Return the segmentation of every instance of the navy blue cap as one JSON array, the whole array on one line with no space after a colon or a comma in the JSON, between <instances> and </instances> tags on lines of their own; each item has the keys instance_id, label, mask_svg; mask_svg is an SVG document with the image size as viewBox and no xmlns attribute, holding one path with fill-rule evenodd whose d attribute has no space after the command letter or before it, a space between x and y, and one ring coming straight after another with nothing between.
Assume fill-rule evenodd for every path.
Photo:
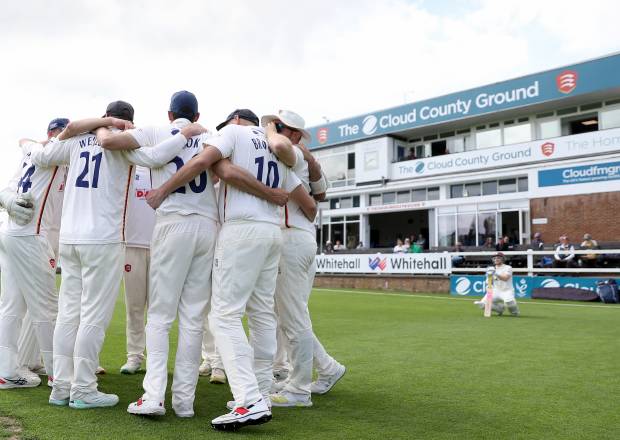
<instances>
[{"instance_id":1,"label":"navy blue cap","mask_svg":"<svg viewBox=\"0 0 620 440\"><path fill-rule=\"evenodd\" d=\"M134 109L129 103L120 100L112 102L107 106L105 116L109 116L114 117L132 122L134 117Z\"/></svg>"},{"instance_id":2,"label":"navy blue cap","mask_svg":"<svg viewBox=\"0 0 620 440\"><path fill-rule=\"evenodd\" d=\"M255 113L248 109L237 109L230 114L225 121L219 124L216 128L218 131L226 125L232 119L237 116L241 119L244 119L253 123L257 126L259 125L259 119Z\"/></svg>"},{"instance_id":3,"label":"navy blue cap","mask_svg":"<svg viewBox=\"0 0 620 440\"><path fill-rule=\"evenodd\" d=\"M48 127L47 132L57 129L63 129L67 126L70 121L66 118L54 118L48 125Z\"/></svg>"},{"instance_id":4,"label":"navy blue cap","mask_svg":"<svg viewBox=\"0 0 620 440\"><path fill-rule=\"evenodd\" d=\"M191 120L198 112L198 104L196 96L192 93L188 91L183 90L173 94L171 98L169 111L173 112L179 116L184 117Z\"/></svg>"}]
</instances>

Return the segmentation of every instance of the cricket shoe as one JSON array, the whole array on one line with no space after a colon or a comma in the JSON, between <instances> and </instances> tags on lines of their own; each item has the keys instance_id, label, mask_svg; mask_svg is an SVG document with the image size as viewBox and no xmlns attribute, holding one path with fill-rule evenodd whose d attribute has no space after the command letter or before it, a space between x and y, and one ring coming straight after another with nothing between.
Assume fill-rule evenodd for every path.
<instances>
[{"instance_id":1,"label":"cricket shoe","mask_svg":"<svg viewBox=\"0 0 620 440\"><path fill-rule=\"evenodd\" d=\"M311 396L302 394L292 393L288 391L283 390L270 396L270 400L273 407L311 407L312 405Z\"/></svg>"},{"instance_id":2,"label":"cricket shoe","mask_svg":"<svg viewBox=\"0 0 620 440\"><path fill-rule=\"evenodd\" d=\"M70 402L69 391L64 391L56 389L52 389L52 391L48 400L48 404L55 406L68 406Z\"/></svg>"},{"instance_id":3,"label":"cricket shoe","mask_svg":"<svg viewBox=\"0 0 620 440\"><path fill-rule=\"evenodd\" d=\"M137 358L128 358L126 363L120 368L120 373L123 374L127 374L132 375L136 373L140 370L142 362L141 359Z\"/></svg>"},{"instance_id":4,"label":"cricket shoe","mask_svg":"<svg viewBox=\"0 0 620 440\"><path fill-rule=\"evenodd\" d=\"M212 369L210 363L205 358L201 364L199 368L199 375L202 376L210 376L212 371Z\"/></svg>"},{"instance_id":5,"label":"cricket shoe","mask_svg":"<svg viewBox=\"0 0 620 440\"><path fill-rule=\"evenodd\" d=\"M95 391L85 395L80 399L71 399L69 403L69 407L76 409L88 409L95 408L112 407L116 405L119 401L118 395L112 394L108 394L97 391Z\"/></svg>"},{"instance_id":6,"label":"cricket shoe","mask_svg":"<svg viewBox=\"0 0 620 440\"><path fill-rule=\"evenodd\" d=\"M233 431L246 426L263 424L269 422L272 418L271 411L264 398L261 399L245 407L236 407L229 413L216 418L212 420L211 424L214 429L222 431Z\"/></svg>"},{"instance_id":7,"label":"cricket shoe","mask_svg":"<svg viewBox=\"0 0 620 440\"><path fill-rule=\"evenodd\" d=\"M224 369L214 368L211 373L210 379L210 383L217 384L225 384L227 383L227 379Z\"/></svg>"},{"instance_id":8,"label":"cricket shoe","mask_svg":"<svg viewBox=\"0 0 620 440\"><path fill-rule=\"evenodd\" d=\"M287 384L289 382L286 380L284 380L279 382L273 381L271 387L270 392L273 394L277 393L283 390Z\"/></svg>"},{"instance_id":9,"label":"cricket shoe","mask_svg":"<svg viewBox=\"0 0 620 440\"><path fill-rule=\"evenodd\" d=\"M13 378L0 377L0 389L26 388L31 388L39 386L42 380L36 375L28 376L18 375Z\"/></svg>"},{"instance_id":10,"label":"cricket shoe","mask_svg":"<svg viewBox=\"0 0 620 440\"><path fill-rule=\"evenodd\" d=\"M226 407L228 408L226 409L233 410L236 406L236 402L233 400L229 401L227 401ZM271 400L265 397L264 398L265 402L266 400L267 405L271 410L272 406Z\"/></svg>"},{"instance_id":11,"label":"cricket shoe","mask_svg":"<svg viewBox=\"0 0 620 440\"><path fill-rule=\"evenodd\" d=\"M339 364L337 371L333 374L324 376L320 375L318 376L317 380L311 383L311 392L314 394L325 394L330 391L333 387L344 375L346 371L345 366Z\"/></svg>"},{"instance_id":12,"label":"cricket shoe","mask_svg":"<svg viewBox=\"0 0 620 440\"><path fill-rule=\"evenodd\" d=\"M128 405L127 412L131 414L139 415L154 416L161 416L165 415L166 409L165 411L164 402L160 401L160 402L149 400L145 400L141 398L139 400Z\"/></svg>"},{"instance_id":13,"label":"cricket shoe","mask_svg":"<svg viewBox=\"0 0 620 440\"><path fill-rule=\"evenodd\" d=\"M37 365L29 369L37 375L43 375L43 376L47 375L47 372L45 366Z\"/></svg>"}]
</instances>

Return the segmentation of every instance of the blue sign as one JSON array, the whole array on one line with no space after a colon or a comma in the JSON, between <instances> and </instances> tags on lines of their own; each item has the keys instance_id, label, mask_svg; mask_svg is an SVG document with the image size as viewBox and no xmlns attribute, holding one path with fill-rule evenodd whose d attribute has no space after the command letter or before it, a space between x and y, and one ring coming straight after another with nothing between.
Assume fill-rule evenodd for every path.
<instances>
[{"instance_id":1,"label":"blue sign","mask_svg":"<svg viewBox=\"0 0 620 440\"><path fill-rule=\"evenodd\" d=\"M535 104L620 87L620 53L606 57L490 85L388 109L329 123L321 126L308 128L313 137L308 147L316 148L388 134L423 126L461 119Z\"/></svg>"},{"instance_id":2,"label":"blue sign","mask_svg":"<svg viewBox=\"0 0 620 440\"><path fill-rule=\"evenodd\" d=\"M543 187L573 184L600 182L615 180L620 180L620 162L609 162L601 164L569 167L538 171L538 177L539 187Z\"/></svg>"},{"instance_id":3,"label":"blue sign","mask_svg":"<svg viewBox=\"0 0 620 440\"><path fill-rule=\"evenodd\" d=\"M597 286L596 283L604 279L596 278L562 277L540 276L533 277L527 276L513 276L513 283L515 290L515 296L518 298L531 298L532 293L535 288L554 288L565 287L590 290L595 291ZM463 296L482 297L485 293L485 276L481 275L450 275L450 294L456 296ZM620 279L616 279L616 283L620 284Z\"/></svg>"}]
</instances>

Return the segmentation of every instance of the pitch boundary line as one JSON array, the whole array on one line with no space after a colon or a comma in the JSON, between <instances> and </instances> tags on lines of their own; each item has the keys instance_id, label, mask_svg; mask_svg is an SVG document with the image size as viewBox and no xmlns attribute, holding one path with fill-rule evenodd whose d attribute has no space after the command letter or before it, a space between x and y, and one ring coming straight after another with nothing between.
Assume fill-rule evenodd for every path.
<instances>
[{"instance_id":1,"label":"pitch boundary line","mask_svg":"<svg viewBox=\"0 0 620 440\"><path fill-rule=\"evenodd\" d=\"M415 298L421 298L445 300L468 301L474 301L473 297L450 297L427 295L409 294L386 292L380 292L364 290L347 290L323 288L313 288L313 290L326 292L347 293L381 296L393 296ZM525 302L519 302L519 305L545 305L565 307L581 307L590 308L613 309L620 310L620 307L616 307L607 305L573 304L565 304L549 302L540 302L538 301L534 302L529 301Z\"/></svg>"}]
</instances>

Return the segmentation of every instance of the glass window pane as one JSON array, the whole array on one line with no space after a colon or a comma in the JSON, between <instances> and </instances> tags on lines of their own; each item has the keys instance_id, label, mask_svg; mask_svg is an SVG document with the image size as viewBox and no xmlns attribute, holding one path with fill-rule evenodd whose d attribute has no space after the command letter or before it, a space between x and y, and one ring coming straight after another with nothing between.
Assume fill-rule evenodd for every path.
<instances>
[{"instance_id":1,"label":"glass window pane","mask_svg":"<svg viewBox=\"0 0 620 440\"><path fill-rule=\"evenodd\" d=\"M477 183L473 183L465 184L465 191L464 196L469 197L473 197L480 196L481 194L481 186L480 182L475 182Z\"/></svg>"},{"instance_id":2,"label":"glass window pane","mask_svg":"<svg viewBox=\"0 0 620 440\"><path fill-rule=\"evenodd\" d=\"M451 185L450 190L450 198L459 198L463 197L463 186L464 185L461 184L457 185Z\"/></svg>"},{"instance_id":3,"label":"glass window pane","mask_svg":"<svg viewBox=\"0 0 620 440\"><path fill-rule=\"evenodd\" d=\"M457 217L457 230L458 240L462 245L467 246L476 246L476 213L468 213L466 214L459 214Z\"/></svg>"},{"instance_id":4,"label":"glass window pane","mask_svg":"<svg viewBox=\"0 0 620 440\"><path fill-rule=\"evenodd\" d=\"M412 192L412 201L414 202L425 201L426 199L426 189L422 188L424 189L414 189Z\"/></svg>"},{"instance_id":5,"label":"glass window pane","mask_svg":"<svg viewBox=\"0 0 620 440\"><path fill-rule=\"evenodd\" d=\"M449 139L447 141L447 146L449 153L454 153L463 152L465 149L465 141L463 137L457 137L459 138L455 138Z\"/></svg>"},{"instance_id":6,"label":"glass window pane","mask_svg":"<svg viewBox=\"0 0 620 440\"><path fill-rule=\"evenodd\" d=\"M342 186L342 183L338 185L339 181L344 181L347 176L347 161L346 154L336 154L338 155L333 155L322 158L319 158L319 162L323 171L326 174L328 181L332 182L333 186L338 186Z\"/></svg>"},{"instance_id":7,"label":"glass window pane","mask_svg":"<svg viewBox=\"0 0 620 440\"><path fill-rule=\"evenodd\" d=\"M391 204L395 203L396 198L396 194L393 192L389 192L391 193L384 193L383 196L383 204Z\"/></svg>"},{"instance_id":8,"label":"glass window pane","mask_svg":"<svg viewBox=\"0 0 620 440\"><path fill-rule=\"evenodd\" d=\"M514 144L516 143L527 142L532 140L531 131L531 123L525 123L527 124L512 125L504 128L504 145Z\"/></svg>"},{"instance_id":9,"label":"glass window pane","mask_svg":"<svg viewBox=\"0 0 620 440\"><path fill-rule=\"evenodd\" d=\"M406 203L410 202L410 191L399 191L397 194L397 203Z\"/></svg>"},{"instance_id":10,"label":"glass window pane","mask_svg":"<svg viewBox=\"0 0 620 440\"><path fill-rule=\"evenodd\" d=\"M330 202L328 199L327 201L325 201L319 202L319 209L331 209Z\"/></svg>"},{"instance_id":11,"label":"glass window pane","mask_svg":"<svg viewBox=\"0 0 620 440\"><path fill-rule=\"evenodd\" d=\"M476 134L476 145L477 149L481 149L498 146L502 145L501 138L501 128L489 130L478 132Z\"/></svg>"},{"instance_id":12,"label":"glass window pane","mask_svg":"<svg viewBox=\"0 0 620 440\"><path fill-rule=\"evenodd\" d=\"M340 201L340 208L352 208L352 200L349 196L348 198L341 198Z\"/></svg>"},{"instance_id":13,"label":"glass window pane","mask_svg":"<svg viewBox=\"0 0 620 440\"><path fill-rule=\"evenodd\" d=\"M526 177L522 177L518 179L518 192L524 192L528 191L528 178Z\"/></svg>"},{"instance_id":14,"label":"glass window pane","mask_svg":"<svg viewBox=\"0 0 620 440\"><path fill-rule=\"evenodd\" d=\"M439 187L433 187L431 188L427 188L427 200L439 200L440 197L439 192Z\"/></svg>"},{"instance_id":15,"label":"glass window pane","mask_svg":"<svg viewBox=\"0 0 620 440\"><path fill-rule=\"evenodd\" d=\"M351 152L347 154L347 165L349 170L354 169L355 167L355 153L353 152Z\"/></svg>"},{"instance_id":16,"label":"glass window pane","mask_svg":"<svg viewBox=\"0 0 620 440\"><path fill-rule=\"evenodd\" d=\"M485 183L484 181L482 185L483 189L483 195L492 195L497 194L497 181L486 181Z\"/></svg>"},{"instance_id":17,"label":"glass window pane","mask_svg":"<svg viewBox=\"0 0 620 440\"><path fill-rule=\"evenodd\" d=\"M499 192L500 194L517 192L516 191L516 179L506 179L502 180L499 180Z\"/></svg>"},{"instance_id":18,"label":"glass window pane","mask_svg":"<svg viewBox=\"0 0 620 440\"><path fill-rule=\"evenodd\" d=\"M358 222L360 218L360 216L358 215L355 215L351 216L346 216L345 218L346 222Z\"/></svg>"},{"instance_id":19,"label":"glass window pane","mask_svg":"<svg viewBox=\"0 0 620 440\"><path fill-rule=\"evenodd\" d=\"M486 240L490 237L494 249L495 244L496 232L496 212L490 213L478 213L478 246L484 245Z\"/></svg>"},{"instance_id":20,"label":"glass window pane","mask_svg":"<svg viewBox=\"0 0 620 440\"><path fill-rule=\"evenodd\" d=\"M360 205L360 196L354 196L353 199L353 207L359 207Z\"/></svg>"},{"instance_id":21,"label":"glass window pane","mask_svg":"<svg viewBox=\"0 0 620 440\"><path fill-rule=\"evenodd\" d=\"M338 217L332 217L331 222L332 223L339 223L344 222L344 217L342 216Z\"/></svg>"},{"instance_id":22,"label":"glass window pane","mask_svg":"<svg viewBox=\"0 0 620 440\"><path fill-rule=\"evenodd\" d=\"M346 245L347 249L355 249L360 241L359 236L359 222L355 223L347 223L346 228Z\"/></svg>"},{"instance_id":23,"label":"glass window pane","mask_svg":"<svg viewBox=\"0 0 620 440\"><path fill-rule=\"evenodd\" d=\"M330 209L338 209L339 207L339 199L335 198L329 200L330 204Z\"/></svg>"},{"instance_id":24,"label":"glass window pane","mask_svg":"<svg viewBox=\"0 0 620 440\"><path fill-rule=\"evenodd\" d=\"M538 139L545 139L557 137L561 135L560 121L557 119L551 119L553 120L539 121L538 124Z\"/></svg>"},{"instance_id":25,"label":"glass window pane","mask_svg":"<svg viewBox=\"0 0 620 440\"><path fill-rule=\"evenodd\" d=\"M370 197L370 206L377 206L382 204L382 198L381 194L371 194Z\"/></svg>"},{"instance_id":26,"label":"glass window pane","mask_svg":"<svg viewBox=\"0 0 620 440\"><path fill-rule=\"evenodd\" d=\"M611 128L620 127L620 108L616 108L614 109L604 110L600 112L602 129L606 129Z\"/></svg>"},{"instance_id":27,"label":"glass window pane","mask_svg":"<svg viewBox=\"0 0 620 440\"><path fill-rule=\"evenodd\" d=\"M455 216L451 215L446 216L438 216L438 230L439 246L448 247L454 246L455 240Z\"/></svg>"}]
</instances>

